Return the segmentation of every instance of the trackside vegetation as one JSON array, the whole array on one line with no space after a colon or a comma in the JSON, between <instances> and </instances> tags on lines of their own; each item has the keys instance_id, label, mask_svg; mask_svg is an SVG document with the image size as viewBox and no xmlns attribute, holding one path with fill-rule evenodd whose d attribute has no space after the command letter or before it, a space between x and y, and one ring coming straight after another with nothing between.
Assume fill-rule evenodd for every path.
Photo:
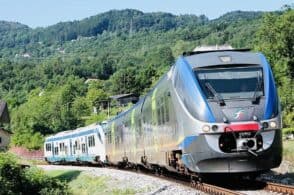
<instances>
[{"instance_id":1,"label":"trackside vegetation","mask_svg":"<svg viewBox=\"0 0 294 195\"><path fill-rule=\"evenodd\" d=\"M53 179L45 174L43 171L35 167L29 168L22 168L17 162L16 157L10 154L6 153L0 153L0 183L1 187L0 190L0 194L39 194L43 195L48 194L54 194L58 195L69 194L69 192L67 184L57 179Z\"/></svg>"}]
</instances>

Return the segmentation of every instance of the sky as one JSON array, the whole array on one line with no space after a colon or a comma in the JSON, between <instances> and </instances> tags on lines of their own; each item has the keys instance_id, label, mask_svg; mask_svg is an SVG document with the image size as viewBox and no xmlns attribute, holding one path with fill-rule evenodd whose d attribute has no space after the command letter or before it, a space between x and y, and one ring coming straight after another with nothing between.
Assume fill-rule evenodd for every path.
<instances>
[{"instance_id":1,"label":"sky","mask_svg":"<svg viewBox=\"0 0 294 195\"><path fill-rule=\"evenodd\" d=\"M131 0L55 0L0 0L0 20L19 22L34 28L37 27L43 27L55 24L62 21L69 21L78 20L101 13L114 9L120 10L128 8L137 9L146 12L155 12L159 11L172 13L177 15L184 14L206 15L210 19L214 19L230 11L240 10L247 11L269 11L280 10L284 4L293 5L294 0L200 0Z\"/></svg>"}]
</instances>

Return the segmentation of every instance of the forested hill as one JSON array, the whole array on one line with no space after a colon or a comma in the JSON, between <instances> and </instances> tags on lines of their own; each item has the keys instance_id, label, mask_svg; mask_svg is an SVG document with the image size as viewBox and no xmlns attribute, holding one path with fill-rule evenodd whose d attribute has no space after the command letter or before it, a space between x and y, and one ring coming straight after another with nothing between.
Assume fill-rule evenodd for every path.
<instances>
[{"instance_id":1,"label":"forested hill","mask_svg":"<svg viewBox=\"0 0 294 195\"><path fill-rule=\"evenodd\" d=\"M177 16L167 13L146 13L136 10L127 9L120 11L114 10L93 16L79 21L63 22L44 28L28 29L27 26L16 23L8 23L4 22L0 23L0 30L2 30L2 26L6 32L5 34L1 34L2 40L6 38L11 39L11 34L16 35L14 38L15 45L26 43L43 42L47 43L62 42L73 40L79 37L87 37L96 36L104 32L127 33L133 33L141 31L165 31L186 26L195 26L207 23L208 19L204 16L186 15ZM1 47L12 46L9 40L2 42Z\"/></svg>"},{"instance_id":2,"label":"forested hill","mask_svg":"<svg viewBox=\"0 0 294 195\"><path fill-rule=\"evenodd\" d=\"M79 21L63 22L44 28L40 28L32 29L25 25L9 22L0 22L0 48L10 48L21 47L26 48L26 46L36 43L53 44L57 42L62 43L69 41L78 39L82 37L94 37L103 33L103 32L121 34L131 34L139 32L156 32L158 31L165 32L173 29L186 28L190 29L205 25L214 24L225 24L225 25L242 21L251 21L260 19L263 13L261 12L245 12L237 11L226 14L215 20L209 21L207 17L203 15L199 16L193 15L181 15L177 16L172 14L159 12L155 13L146 13L136 10L127 9L122 11L114 10L93 16Z\"/></svg>"},{"instance_id":3,"label":"forested hill","mask_svg":"<svg viewBox=\"0 0 294 195\"><path fill-rule=\"evenodd\" d=\"M113 10L78 21L63 22L47 27L33 29L20 23L0 21L0 98L6 100L9 104L12 117L10 129L14 132L12 140L14 145L23 145L29 148L38 148L42 143L42 139L46 135L74 128L97 121L106 120L108 111L98 110L98 114L93 114L93 107L99 108L99 103L111 95L122 93L133 93L142 95L148 91L166 71L178 56L184 51L191 50L197 46L202 45L230 44L235 48L249 47L264 52L273 66L286 116L284 123L289 127L293 125L293 106L294 98L289 90L292 86L293 71L293 10L289 9L271 13L235 11L228 13L214 20L209 20L206 16L186 15L175 15L167 13L146 13L136 10ZM87 78L97 79L95 83L85 84ZM111 114L115 114L121 108L113 108Z\"/></svg>"}]
</instances>

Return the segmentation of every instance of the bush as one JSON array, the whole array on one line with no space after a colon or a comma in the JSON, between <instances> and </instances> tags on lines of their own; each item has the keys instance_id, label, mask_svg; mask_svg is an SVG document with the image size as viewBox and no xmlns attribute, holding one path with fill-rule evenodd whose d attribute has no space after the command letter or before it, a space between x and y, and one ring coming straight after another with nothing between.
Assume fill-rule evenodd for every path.
<instances>
[{"instance_id":1,"label":"bush","mask_svg":"<svg viewBox=\"0 0 294 195\"><path fill-rule=\"evenodd\" d=\"M4 153L0 153L0 194L68 194L68 188L66 184L56 179L53 179L45 175L43 171L35 167L29 168L23 168L17 164L17 159L10 154Z\"/></svg>"},{"instance_id":2,"label":"bush","mask_svg":"<svg viewBox=\"0 0 294 195\"><path fill-rule=\"evenodd\" d=\"M282 130L284 135L294 134L294 127L292 128L283 128L283 130Z\"/></svg>"},{"instance_id":3,"label":"bush","mask_svg":"<svg viewBox=\"0 0 294 195\"><path fill-rule=\"evenodd\" d=\"M21 167L17 165L15 157L6 153L1 153L0 156L0 183L1 187L0 190L0 194L13 194L21 191L22 183L22 172Z\"/></svg>"}]
</instances>

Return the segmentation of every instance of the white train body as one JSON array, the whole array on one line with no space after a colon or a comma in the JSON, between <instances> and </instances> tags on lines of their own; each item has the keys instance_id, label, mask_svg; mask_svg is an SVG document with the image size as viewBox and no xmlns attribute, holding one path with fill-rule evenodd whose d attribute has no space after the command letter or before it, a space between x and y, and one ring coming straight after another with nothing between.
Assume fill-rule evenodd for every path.
<instances>
[{"instance_id":1,"label":"white train body","mask_svg":"<svg viewBox=\"0 0 294 195\"><path fill-rule=\"evenodd\" d=\"M101 126L96 124L91 125L73 130L65 131L46 138L44 145L44 156L46 161L50 163L55 163L64 162L62 163L71 162L82 162L97 163L105 161L105 146L104 142L105 138L103 130Z\"/></svg>"}]
</instances>

